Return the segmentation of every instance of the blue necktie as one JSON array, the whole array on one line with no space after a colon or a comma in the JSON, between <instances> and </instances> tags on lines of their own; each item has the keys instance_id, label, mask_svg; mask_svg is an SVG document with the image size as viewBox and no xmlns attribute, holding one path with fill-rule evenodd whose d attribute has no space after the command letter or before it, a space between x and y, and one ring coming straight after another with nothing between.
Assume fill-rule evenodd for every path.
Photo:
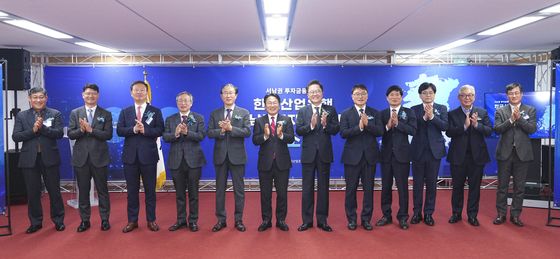
<instances>
[{"instance_id":1,"label":"blue necktie","mask_svg":"<svg viewBox=\"0 0 560 259\"><path fill-rule=\"evenodd\" d=\"M87 112L87 119L90 125L92 124L93 120L93 109L88 109Z\"/></svg>"}]
</instances>

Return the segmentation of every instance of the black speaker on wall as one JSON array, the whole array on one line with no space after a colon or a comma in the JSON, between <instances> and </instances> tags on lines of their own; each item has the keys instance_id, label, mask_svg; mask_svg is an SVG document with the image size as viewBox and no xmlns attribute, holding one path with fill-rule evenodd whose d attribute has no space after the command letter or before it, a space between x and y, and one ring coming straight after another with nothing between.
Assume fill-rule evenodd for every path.
<instances>
[{"instance_id":1,"label":"black speaker on wall","mask_svg":"<svg viewBox=\"0 0 560 259\"><path fill-rule=\"evenodd\" d=\"M4 59L7 60L7 74L3 77L7 78L7 86L4 86L4 90L25 90L30 89L31 85L31 56L29 51L22 49L0 49L0 59Z\"/></svg>"}]
</instances>

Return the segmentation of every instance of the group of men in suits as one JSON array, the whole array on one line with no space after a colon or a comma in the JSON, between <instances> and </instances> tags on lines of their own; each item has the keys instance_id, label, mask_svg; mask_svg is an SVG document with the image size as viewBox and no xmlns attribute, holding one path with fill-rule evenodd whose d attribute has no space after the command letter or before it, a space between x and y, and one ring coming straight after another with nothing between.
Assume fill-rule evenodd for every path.
<instances>
[{"instance_id":1,"label":"group of men in suits","mask_svg":"<svg viewBox=\"0 0 560 259\"><path fill-rule=\"evenodd\" d=\"M461 106L448 113L446 106L435 103L436 86L430 83L422 83L417 90L423 103L409 108L402 106L403 90L394 84L385 91L389 108L379 111L367 105L368 91L366 85L358 84L353 87L351 96L354 104L341 114L340 121L334 107L323 103L323 85L314 79L306 87L310 104L298 110L295 132L302 137L302 222L297 231L305 231L313 227L315 204L314 191L317 178L317 195L316 218L318 227L328 233L333 229L328 225L330 168L333 158L331 137L339 133L345 141L342 159L346 184L345 211L349 229L354 231L358 227L356 193L361 180L364 195L360 223L365 230L372 230L374 176L377 162L381 163L382 185L381 200L382 218L376 222L377 227L392 224L392 187L394 178L398 190L399 208L396 217L401 228L408 229L408 179L411 162L413 174L413 214L410 224L424 223L433 227L436 192L436 181L442 157L446 155L442 131L451 139L447 160L451 164L452 186L452 214L448 223L457 223L462 219L464 184L468 182L467 216L469 225L477 226L481 182L484 165L490 160L485 138L494 131L500 134L496 155L498 162L497 216L493 223L498 225L506 222L508 182L513 175L513 199L509 221L518 226L523 226L520 216L522 208L526 174L530 163L533 159L529 135L536 131L536 108L521 103L523 92L520 84L512 83L505 88L510 104L497 109L493 129L485 109L474 106L475 88L467 84L460 88L458 96ZM224 106L212 111L207 127L201 114L191 111L193 96L187 92L180 92L176 97L178 112L163 120L161 111L148 103L148 85L141 80L131 83L130 89L134 104L122 110L117 123L117 134L125 139L122 157L127 188L127 224L121 231L126 233L138 228L140 177L144 186L147 228L157 232L155 195L158 155L157 139L161 136L170 146L168 164L176 190L177 221L168 229L173 232L184 227L198 232L198 188L202 167L207 163L199 143L207 136L215 140L213 158L216 175L216 222L211 231L216 232L226 227L225 195L228 173L232 178L235 201L235 228L243 233L246 229L243 221L244 199L244 178L247 156L244 145L245 139L251 136L249 111L234 104L238 95L238 87L228 83L219 90ZM57 231L64 231L64 209L60 192L60 158L56 141L63 137L62 117L59 111L46 107L47 93L45 89L36 87L27 92L31 108L17 114L12 137L15 142L23 142L19 163L25 179L28 196L28 216L31 224L25 233L33 233L41 229L43 216L40 199L43 181L50 197L51 218ZM83 232L91 227L88 191L93 180L99 195L101 230L109 230L110 203L107 185L109 154L107 141L112 138L112 117L110 112L98 106L99 86L87 83L82 92L84 104L71 112L67 136L74 141L72 162L80 191L79 200L80 224L76 231ZM283 231L290 230L286 221L289 171L292 166L288 145L295 141L294 126L290 117L279 113L281 100L277 94L271 93L264 97L266 115L255 119L252 142L259 147L258 162L262 222L258 228L260 233L272 227L272 186L276 188L276 227ZM185 190L188 190L189 210L187 219ZM379 148L377 137L383 137Z\"/></svg>"}]
</instances>

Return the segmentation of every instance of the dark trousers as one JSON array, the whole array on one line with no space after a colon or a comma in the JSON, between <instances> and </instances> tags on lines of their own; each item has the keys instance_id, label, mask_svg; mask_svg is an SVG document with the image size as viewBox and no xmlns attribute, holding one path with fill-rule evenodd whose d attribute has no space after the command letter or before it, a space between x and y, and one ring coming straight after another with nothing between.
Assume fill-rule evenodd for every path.
<instances>
[{"instance_id":1,"label":"dark trousers","mask_svg":"<svg viewBox=\"0 0 560 259\"><path fill-rule=\"evenodd\" d=\"M287 194L289 175L289 170L279 170L276 163L275 159L270 171L259 171L259 181L261 192L260 194L261 198L261 210L262 220L269 223L272 219L272 191L273 183L276 190L276 217L277 221L285 221L287 213Z\"/></svg>"},{"instance_id":2,"label":"dark trousers","mask_svg":"<svg viewBox=\"0 0 560 259\"><path fill-rule=\"evenodd\" d=\"M127 208L128 222L138 222L139 204L139 199L140 177L142 178L145 194L146 218L148 222L152 222L156 220L156 190L157 164L143 165L136 163L133 164L124 164L124 173L127 186Z\"/></svg>"},{"instance_id":3,"label":"dark trousers","mask_svg":"<svg viewBox=\"0 0 560 259\"><path fill-rule=\"evenodd\" d=\"M416 215L420 215L423 209L424 215L430 215L434 213L435 207L438 174L440 166L441 159L435 159L431 153L425 152L427 155L419 161L412 161L413 181L413 213ZM426 190L425 201L423 203L424 197L424 184Z\"/></svg>"},{"instance_id":4,"label":"dark trousers","mask_svg":"<svg viewBox=\"0 0 560 259\"><path fill-rule=\"evenodd\" d=\"M502 216L506 216L507 212L507 196L510 179L513 175L513 196L510 213L512 217L519 217L522 210L527 172L532 161L526 162L521 161L518 156L516 150L513 150L511 155L507 160L498 161L498 187L496 205L498 215Z\"/></svg>"},{"instance_id":5,"label":"dark trousers","mask_svg":"<svg viewBox=\"0 0 560 259\"><path fill-rule=\"evenodd\" d=\"M43 215L41 201L42 184L41 179L44 181L50 200L50 216L53 223L58 224L62 224L64 221L64 215L65 215L63 203L60 191L60 177L59 166L45 167L42 161L40 153L37 153L36 162L33 168L21 168L24 176L28 198L28 216L31 225L42 225Z\"/></svg>"},{"instance_id":6,"label":"dark trousers","mask_svg":"<svg viewBox=\"0 0 560 259\"><path fill-rule=\"evenodd\" d=\"M451 200L453 213L461 215L463 209L464 197L464 188L465 182L468 178L468 183L469 189L467 205L467 213L468 217L476 217L479 210L480 188L484 165L477 165L473 159L472 155L468 151L462 165L451 165L452 185L453 187Z\"/></svg>"},{"instance_id":7,"label":"dark trousers","mask_svg":"<svg viewBox=\"0 0 560 259\"><path fill-rule=\"evenodd\" d=\"M91 187L91 179L93 178L98 195L99 203L99 211L101 220L109 220L110 210L110 201L107 183L108 173L108 166L100 167L95 167L88 158L86 164L82 167L73 167L76 175L79 192L79 212L82 221L90 221L91 210L89 194Z\"/></svg>"},{"instance_id":8,"label":"dark trousers","mask_svg":"<svg viewBox=\"0 0 560 259\"><path fill-rule=\"evenodd\" d=\"M361 218L361 222L370 222L372 217L373 209L373 199L374 177L376 168L375 165L369 165L363 155L360 161L357 165L352 165L344 164L344 174L346 183L345 198L345 211L348 222L357 222L357 203L356 194L360 179L361 179L363 190L363 196Z\"/></svg>"},{"instance_id":9,"label":"dark trousers","mask_svg":"<svg viewBox=\"0 0 560 259\"><path fill-rule=\"evenodd\" d=\"M317 174L317 203L316 212L317 222L320 224L326 224L329 210L329 195L330 173L330 163L322 163L317 155L314 163L302 163L302 218L304 224L313 224L314 201L315 179L315 171Z\"/></svg>"},{"instance_id":10,"label":"dark trousers","mask_svg":"<svg viewBox=\"0 0 560 259\"><path fill-rule=\"evenodd\" d=\"M223 164L214 165L216 172L216 216L219 222L226 222L225 196L228 174L230 171L233 184L235 204L235 210L234 215L235 221L242 221L243 216L245 195L244 194L244 185L245 165L235 165L230 162L227 156Z\"/></svg>"},{"instance_id":11,"label":"dark trousers","mask_svg":"<svg viewBox=\"0 0 560 259\"><path fill-rule=\"evenodd\" d=\"M407 220L409 216L408 213L408 179L410 168L410 163L404 163L398 162L393 155L390 163L382 163L382 182L381 205L382 212L385 217L390 218L392 217L392 193L393 177L397 186L399 201L399 209L397 213L397 219L402 220Z\"/></svg>"},{"instance_id":12,"label":"dark trousers","mask_svg":"<svg viewBox=\"0 0 560 259\"><path fill-rule=\"evenodd\" d=\"M189 216L188 223L197 223L199 207L199 182L201 175L201 167L195 168L190 168L183 158L180 167L176 170L169 170L171 171L176 192L177 223L187 223L186 210L186 192L188 189L189 209Z\"/></svg>"}]
</instances>

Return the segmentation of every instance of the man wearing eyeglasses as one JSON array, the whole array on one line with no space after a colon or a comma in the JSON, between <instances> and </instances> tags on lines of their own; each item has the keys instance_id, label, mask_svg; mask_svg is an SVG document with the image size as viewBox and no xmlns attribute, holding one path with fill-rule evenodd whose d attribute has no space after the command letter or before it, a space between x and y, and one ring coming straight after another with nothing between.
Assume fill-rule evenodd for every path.
<instances>
[{"instance_id":1,"label":"man wearing eyeglasses","mask_svg":"<svg viewBox=\"0 0 560 259\"><path fill-rule=\"evenodd\" d=\"M145 201L147 226L150 231L158 231L159 227L156 221L156 187L157 165L159 158L156 139L162 135L164 128L164 123L161 111L159 108L153 106L147 102L148 94L148 85L142 81L136 81L131 84L130 89L134 104L122 110L119 115L117 127L117 134L121 137L125 137L122 157L122 161L124 165L124 174L127 185L127 210L128 224L121 230L124 234L132 231L138 227L139 201L140 177L141 177L145 192Z\"/></svg>"},{"instance_id":2,"label":"man wearing eyeglasses","mask_svg":"<svg viewBox=\"0 0 560 259\"><path fill-rule=\"evenodd\" d=\"M201 114L191 111L193 103L193 96L189 92L183 91L176 95L176 100L178 112L166 118L165 123L165 129L163 133L163 139L170 144L169 154L167 162L172 175L176 193L177 221L167 229L171 232L187 226L191 232L195 232L199 230L198 224L199 198L199 181L201 176L202 166L206 165L206 160L201 148L200 143L204 138L206 134L204 120ZM185 190L188 190L188 200L189 214L187 219Z\"/></svg>"},{"instance_id":3,"label":"man wearing eyeglasses","mask_svg":"<svg viewBox=\"0 0 560 259\"><path fill-rule=\"evenodd\" d=\"M356 195L358 186L361 178L363 189L362 211L360 216L361 225L365 230L370 231L373 229L371 222L373 211L373 198L374 180L377 162L380 160L377 138L383 135L383 126L379 114L377 110L366 105L368 98L368 91L365 85L361 84L357 84L352 89L352 98L354 105L344 111L341 116L340 127L340 136L346 140L342 156L342 161L344 164L344 173L346 185L345 198L345 210L348 223L347 228L354 231L357 227L357 202Z\"/></svg>"},{"instance_id":4,"label":"man wearing eyeglasses","mask_svg":"<svg viewBox=\"0 0 560 259\"><path fill-rule=\"evenodd\" d=\"M318 80L313 80L307 84L306 89L310 105L303 107L298 111L296 123L296 133L303 137L301 156L302 172L302 214L303 224L298 227L298 231L306 231L313 226L315 173L317 176L317 204L316 208L317 226L324 231L331 233L332 229L327 222L329 207L330 167L333 160L333 156L331 136L336 135L340 129L338 115L334 107L322 103L323 97L323 86Z\"/></svg>"},{"instance_id":5,"label":"man wearing eyeglasses","mask_svg":"<svg viewBox=\"0 0 560 259\"><path fill-rule=\"evenodd\" d=\"M522 86L518 83L512 83L506 86L506 91L510 105L503 106L496 110L495 117L495 125L494 129L500 136L496 151L496 158L498 161L498 187L496 205L498 215L492 224L499 225L505 223L507 212L507 196L510 179L513 176L513 198L510 211L510 221L515 225L520 227L524 226L523 222L519 219L522 209L526 177L529 167L534 158L530 139L529 135L536 131L536 111L534 107L521 103L523 95Z\"/></svg>"},{"instance_id":6,"label":"man wearing eyeglasses","mask_svg":"<svg viewBox=\"0 0 560 259\"><path fill-rule=\"evenodd\" d=\"M445 156L446 152L445 147L445 140L442 134L448 127L448 122L447 107L443 105L435 103L436 86L432 83L424 82L419 86L418 90L422 103L411 108L417 116L417 130L412 140L412 156L413 186L413 215L410 222L412 224L417 224L423 220L426 225L433 226L435 222L432 216L435 210L435 206L438 174L440 166L441 158ZM426 187L425 203L424 200L424 183ZM424 217L421 216L423 211Z\"/></svg>"},{"instance_id":7,"label":"man wearing eyeglasses","mask_svg":"<svg viewBox=\"0 0 560 259\"><path fill-rule=\"evenodd\" d=\"M247 159L245 144L245 139L251 136L249 111L234 104L238 96L238 88L232 84L228 83L221 88L220 94L224 105L211 113L207 128L207 133L209 138L215 139L213 160L216 174L216 215L218 222L213 226L212 231L216 232L221 230L227 226L226 221L225 196L228 174L230 171L233 184L235 204L235 210L234 214L235 222L235 228L242 233L247 229L243 223L244 197L244 184L245 166Z\"/></svg>"},{"instance_id":8,"label":"man wearing eyeglasses","mask_svg":"<svg viewBox=\"0 0 560 259\"><path fill-rule=\"evenodd\" d=\"M446 135L451 138L447 159L451 166L451 172L453 189L452 194L452 215L448 222L452 224L456 223L462 220L462 214L464 199L464 186L467 179L469 188L467 208L468 223L473 226L479 226L479 222L477 216L479 210L480 190L480 186L482 178L484 165L490 161L490 158L485 140L492 132L492 127L486 110L474 106L475 96L475 90L473 86L469 85L465 85L460 88L458 97L461 105L448 113L448 119L449 125Z\"/></svg>"}]
</instances>

